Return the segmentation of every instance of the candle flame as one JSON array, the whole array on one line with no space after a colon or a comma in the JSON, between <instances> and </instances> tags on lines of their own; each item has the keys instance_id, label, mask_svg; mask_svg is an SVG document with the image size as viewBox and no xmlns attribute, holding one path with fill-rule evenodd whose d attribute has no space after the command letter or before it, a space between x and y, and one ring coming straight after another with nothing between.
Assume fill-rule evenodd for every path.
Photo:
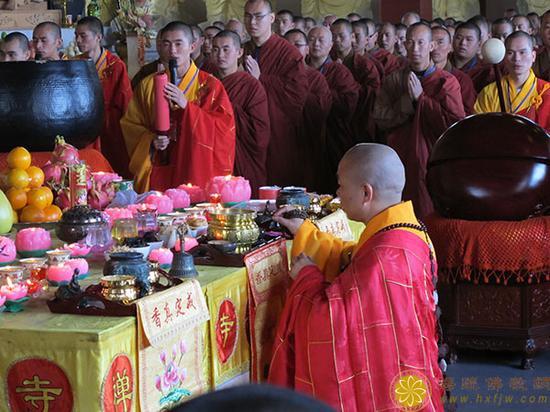
<instances>
[{"instance_id":1,"label":"candle flame","mask_svg":"<svg viewBox=\"0 0 550 412\"><path fill-rule=\"evenodd\" d=\"M192 187L193 186L192 183L187 183L187 187Z\"/></svg>"},{"instance_id":2,"label":"candle flame","mask_svg":"<svg viewBox=\"0 0 550 412\"><path fill-rule=\"evenodd\" d=\"M232 176L230 173L229 175L225 176L225 180L227 181L231 180Z\"/></svg>"},{"instance_id":3,"label":"candle flame","mask_svg":"<svg viewBox=\"0 0 550 412\"><path fill-rule=\"evenodd\" d=\"M10 288L10 290L13 286L13 284L10 277L6 277L6 280L8 288Z\"/></svg>"}]
</instances>

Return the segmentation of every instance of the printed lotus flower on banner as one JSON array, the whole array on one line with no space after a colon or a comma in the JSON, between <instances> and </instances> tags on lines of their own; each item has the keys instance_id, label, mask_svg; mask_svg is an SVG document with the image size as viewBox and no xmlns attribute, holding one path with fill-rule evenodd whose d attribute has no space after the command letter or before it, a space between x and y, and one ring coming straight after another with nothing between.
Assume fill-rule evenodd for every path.
<instances>
[{"instance_id":1,"label":"printed lotus flower on banner","mask_svg":"<svg viewBox=\"0 0 550 412\"><path fill-rule=\"evenodd\" d=\"M179 344L174 344L170 354L165 350L161 351L159 357L164 369L162 373L155 376L155 387L162 395L159 401L159 405L165 407L174 406L181 402L182 398L190 396L191 392L183 386L187 378L187 369L181 367L182 361L184 356L187 351L187 346L184 340L180 340Z\"/></svg>"}]
</instances>

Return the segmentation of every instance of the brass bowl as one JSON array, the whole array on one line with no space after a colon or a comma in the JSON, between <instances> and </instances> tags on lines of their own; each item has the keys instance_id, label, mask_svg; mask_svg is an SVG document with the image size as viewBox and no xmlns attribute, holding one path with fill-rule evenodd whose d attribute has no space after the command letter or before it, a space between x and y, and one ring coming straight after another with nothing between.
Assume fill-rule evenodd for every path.
<instances>
[{"instance_id":1,"label":"brass bowl","mask_svg":"<svg viewBox=\"0 0 550 412\"><path fill-rule=\"evenodd\" d=\"M136 279L134 276L126 275L110 275L108 276L103 276L100 281L100 285L102 286L101 293L104 298L110 301L120 302L127 304L137 299L138 295L138 289L136 286Z\"/></svg>"},{"instance_id":2,"label":"brass bowl","mask_svg":"<svg viewBox=\"0 0 550 412\"><path fill-rule=\"evenodd\" d=\"M232 226L241 224L247 222L253 222L256 216L256 212L252 210L233 208L221 208L209 212L210 220L215 224L226 226Z\"/></svg>"}]
</instances>

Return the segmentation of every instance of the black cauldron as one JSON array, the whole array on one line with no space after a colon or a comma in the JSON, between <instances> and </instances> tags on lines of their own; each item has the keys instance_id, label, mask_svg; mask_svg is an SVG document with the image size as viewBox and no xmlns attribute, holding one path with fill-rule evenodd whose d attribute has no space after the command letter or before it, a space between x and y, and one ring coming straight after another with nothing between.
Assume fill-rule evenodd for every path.
<instances>
[{"instance_id":1,"label":"black cauldron","mask_svg":"<svg viewBox=\"0 0 550 412\"><path fill-rule=\"evenodd\" d=\"M100 133L103 121L103 92L93 61L81 61L25 62L8 62L0 64L0 129L2 137L0 141L0 152L7 152L17 146L23 146L32 151L52 151L55 135L63 135L67 141L80 149L92 142Z\"/></svg>"},{"instance_id":2,"label":"black cauldron","mask_svg":"<svg viewBox=\"0 0 550 412\"><path fill-rule=\"evenodd\" d=\"M550 137L546 131L538 125L525 117L503 113L487 113L468 117L449 128L434 145L429 161L427 177L428 188L436 210L444 217L471 220L522 220L531 216L550 212Z\"/></svg>"}]
</instances>

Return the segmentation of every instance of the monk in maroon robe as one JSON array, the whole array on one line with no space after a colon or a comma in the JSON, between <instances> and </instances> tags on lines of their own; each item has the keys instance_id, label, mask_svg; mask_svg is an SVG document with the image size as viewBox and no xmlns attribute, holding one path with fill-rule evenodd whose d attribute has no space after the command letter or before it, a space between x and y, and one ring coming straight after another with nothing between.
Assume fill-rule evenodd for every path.
<instances>
[{"instance_id":1,"label":"monk in maroon robe","mask_svg":"<svg viewBox=\"0 0 550 412\"><path fill-rule=\"evenodd\" d=\"M373 115L380 129L386 131L387 143L398 152L405 165L407 183L404 192L404 199L413 201L417 215L422 218L434 210L426 185L426 172L429 155L434 143L446 129L465 115L459 83L453 75L436 67L430 59L430 54L433 49L431 27L418 22L408 28L407 35L407 47L409 67L395 72L386 78L376 101Z\"/></svg>"},{"instance_id":2,"label":"monk in maroon robe","mask_svg":"<svg viewBox=\"0 0 550 412\"><path fill-rule=\"evenodd\" d=\"M363 18L356 21L351 22L352 28L352 37L351 41L352 47L354 53L362 56L366 56L370 60L371 60L377 70L380 83L382 82L385 74L384 67L381 62L375 59L368 53L367 49L371 41L371 40L368 34L369 33L368 28L366 22L368 19Z\"/></svg>"},{"instance_id":3,"label":"monk in maroon robe","mask_svg":"<svg viewBox=\"0 0 550 412\"><path fill-rule=\"evenodd\" d=\"M271 184L290 185L303 180L303 170L300 164L298 139L302 120L302 112L307 96L307 89L308 85L305 70L300 53L284 39L273 33L271 29L275 17L269 2L264 0L248 0L245 5L244 19L246 28L252 39L245 46L245 53L244 64L245 70L262 83L266 92L268 99L271 134L267 159L268 182Z\"/></svg>"},{"instance_id":4,"label":"monk in maroon robe","mask_svg":"<svg viewBox=\"0 0 550 412\"><path fill-rule=\"evenodd\" d=\"M244 177L250 181L253 196L257 197L258 187L267 184L266 165L266 159L270 136L270 127L267 97L262 84L248 73L238 70L238 61L243 53L239 35L231 31L225 30L218 33L213 39L212 58L217 67L217 77L221 79L231 102L234 112L236 128L236 145L234 174Z\"/></svg>"},{"instance_id":5,"label":"monk in maroon robe","mask_svg":"<svg viewBox=\"0 0 550 412\"><path fill-rule=\"evenodd\" d=\"M325 76L315 69L305 65L305 60L309 53L309 49L306 35L302 31L294 29L285 33L285 38L290 44L294 45L303 57L308 83L308 92L303 111L303 121L300 136L300 140L302 157L301 161L304 171L304 186L310 191L325 193L327 175L324 167L319 167L325 163L327 138L327 121L332 105L332 94Z\"/></svg>"},{"instance_id":6,"label":"monk in maroon robe","mask_svg":"<svg viewBox=\"0 0 550 412\"><path fill-rule=\"evenodd\" d=\"M536 61L533 67L536 77L550 82L550 9L542 15L541 20L541 25L540 34L542 39L543 45L539 48Z\"/></svg>"},{"instance_id":7,"label":"monk in maroon robe","mask_svg":"<svg viewBox=\"0 0 550 412\"><path fill-rule=\"evenodd\" d=\"M311 222L298 219L285 219L281 216L289 207L277 211L275 219L296 235L292 248L293 264L290 275L293 279L278 326L268 378L269 383L289 387L320 399L339 411L346 412L405 411L442 412L442 373L438 364L435 291L436 265L427 233L414 214L411 202L400 202L405 181L403 165L395 151L381 144L359 144L346 153L338 168L339 192L342 208L350 219L365 223L365 228L357 242L347 242L321 231ZM423 388L414 401L398 395L415 386Z\"/></svg>"},{"instance_id":8,"label":"monk in maroon robe","mask_svg":"<svg viewBox=\"0 0 550 412\"><path fill-rule=\"evenodd\" d=\"M367 51L370 55L372 57L383 65L384 71L386 76L406 65L406 60L395 55L394 53L397 40L396 30L394 25L388 22L384 23L379 33L376 32L376 28L374 22L368 18L367 26L369 35L369 40L367 43ZM375 43L377 39L378 44ZM372 43L372 48L370 47Z\"/></svg>"}]
</instances>

